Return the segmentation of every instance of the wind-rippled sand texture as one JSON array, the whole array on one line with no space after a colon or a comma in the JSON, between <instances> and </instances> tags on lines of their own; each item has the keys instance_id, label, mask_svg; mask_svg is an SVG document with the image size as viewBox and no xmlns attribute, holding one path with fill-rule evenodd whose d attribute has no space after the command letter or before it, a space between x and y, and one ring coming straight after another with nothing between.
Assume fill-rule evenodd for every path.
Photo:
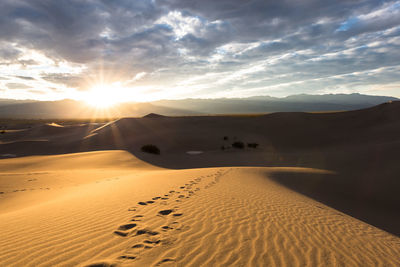
<instances>
[{"instance_id":1,"label":"wind-rippled sand texture","mask_svg":"<svg viewBox=\"0 0 400 267\"><path fill-rule=\"evenodd\" d=\"M0 266L162 266L166 265L177 266L400 266L400 239L286 188L267 178L277 172L308 173L325 172L317 169L295 168L231 167L182 170L169 170L153 167L140 161L127 152L117 151L104 151L55 156L45 156L3 160L1 176L12 181L1 196L0 233ZM30 183L49 190L15 190ZM36 180L27 182L34 176ZM63 174L62 179L55 179Z\"/></svg>"}]
</instances>

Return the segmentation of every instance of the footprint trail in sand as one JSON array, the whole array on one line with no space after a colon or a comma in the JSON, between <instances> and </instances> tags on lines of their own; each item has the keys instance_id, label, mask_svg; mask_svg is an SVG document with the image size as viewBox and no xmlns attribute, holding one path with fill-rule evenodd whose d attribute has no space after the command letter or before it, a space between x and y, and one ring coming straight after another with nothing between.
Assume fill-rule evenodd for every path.
<instances>
[{"instance_id":1,"label":"footprint trail in sand","mask_svg":"<svg viewBox=\"0 0 400 267\"><path fill-rule=\"evenodd\" d=\"M128 210L137 212L131 217L130 221L136 223L129 223L121 224L113 233L119 237L132 239L132 243L117 259L121 264L121 261L130 261L137 260L147 252L152 249L159 246L172 246L177 240L175 236L175 232L182 232L187 231L190 227L183 224L178 220L185 214L180 211L180 206L186 201L200 193L201 188L207 189L218 183L220 177L229 171L219 170L211 175L197 177L180 186L175 190L171 190L162 196L158 196L152 197L152 200L139 201L136 206L129 207ZM173 258L164 258L157 262L156 266L166 263L176 262Z\"/></svg>"}]
</instances>

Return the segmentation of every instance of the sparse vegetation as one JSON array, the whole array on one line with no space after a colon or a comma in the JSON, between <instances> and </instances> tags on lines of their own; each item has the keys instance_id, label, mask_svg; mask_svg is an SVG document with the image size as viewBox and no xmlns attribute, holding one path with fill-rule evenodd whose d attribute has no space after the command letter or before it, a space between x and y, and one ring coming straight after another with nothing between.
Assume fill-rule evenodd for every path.
<instances>
[{"instance_id":1,"label":"sparse vegetation","mask_svg":"<svg viewBox=\"0 0 400 267\"><path fill-rule=\"evenodd\" d=\"M233 148L242 149L244 149L245 145L243 142L239 141L235 141L232 145Z\"/></svg>"},{"instance_id":2,"label":"sparse vegetation","mask_svg":"<svg viewBox=\"0 0 400 267\"><path fill-rule=\"evenodd\" d=\"M260 145L257 143L247 143L247 146L250 148L254 148L255 149Z\"/></svg>"},{"instance_id":3,"label":"sparse vegetation","mask_svg":"<svg viewBox=\"0 0 400 267\"><path fill-rule=\"evenodd\" d=\"M160 153L160 149L156 146L151 144L147 144L147 145L142 146L141 151L143 152L159 155Z\"/></svg>"},{"instance_id":4,"label":"sparse vegetation","mask_svg":"<svg viewBox=\"0 0 400 267\"><path fill-rule=\"evenodd\" d=\"M220 147L222 149L220 150L225 150L231 148L241 149L245 149L246 147L255 149L259 147L259 144L254 142L248 143L247 143L240 141L234 141L238 139L236 138L238 137L234 136L231 138L233 141L233 142L231 146L228 145L228 146L225 145L226 143ZM223 139L225 141L229 140L230 139L228 136L224 136Z\"/></svg>"}]
</instances>

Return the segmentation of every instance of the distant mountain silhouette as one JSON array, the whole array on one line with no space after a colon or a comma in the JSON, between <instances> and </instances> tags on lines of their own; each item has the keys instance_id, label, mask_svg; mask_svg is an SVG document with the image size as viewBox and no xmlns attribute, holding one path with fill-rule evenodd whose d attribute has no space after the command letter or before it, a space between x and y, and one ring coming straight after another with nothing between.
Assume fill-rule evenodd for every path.
<instances>
[{"instance_id":1,"label":"distant mountain silhouette","mask_svg":"<svg viewBox=\"0 0 400 267\"><path fill-rule=\"evenodd\" d=\"M391 101L399 100L397 98L384 96L375 96L356 94L340 94L312 95L302 94L300 95L294 95L283 98L277 98L266 96L259 96L247 98L197 99L171 100L164 100L152 102L155 106L161 106L171 108L177 108L194 111L206 114L228 114L251 113L286 112L293 112L298 111L302 112L313 111L345 111L365 108Z\"/></svg>"},{"instance_id":2,"label":"distant mountain silhouette","mask_svg":"<svg viewBox=\"0 0 400 267\"><path fill-rule=\"evenodd\" d=\"M26 103L37 102L34 100L23 100L7 99L0 99L0 106L5 106L9 105L18 104Z\"/></svg>"},{"instance_id":3,"label":"distant mountain silhouette","mask_svg":"<svg viewBox=\"0 0 400 267\"><path fill-rule=\"evenodd\" d=\"M306 112L331 111L345 111L366 108L381 104L386 102L398 100L397 98L384 96L374 96L358 94L341 94L311 95L301 94L280 98L265 96L258 96L246 98L195 99L171 100L163 100L146 103L122 103L107 110L100 110L89 106L81 102L72 100L50 101L16 100L4 99L0 99L0 118L58 119L77 118L91 118L95 117L100 118L141 117L151 113L169 116L205 115L210 114L237 114L281 112L293 112L297 111Z\"/></svg>"},{"instance_id":4,"label":"distant mountain silhouette","mask_svg":"<svg viewBox=\"0 0 400 267\"><path fill-rule=\"evenodd\" d=\"M122 103L113 107L104 110L91 107L82 102L71 100L62 100L60 101L38 101L27 103L19 103L0 106L0 118L49 119L57 119L106 118L135 117L141 117L147 114L152 113L174 116L185 114L186 115L196 115L197 113L181 109L157 106L150 103Z\"/></svg>"}]
</instances>

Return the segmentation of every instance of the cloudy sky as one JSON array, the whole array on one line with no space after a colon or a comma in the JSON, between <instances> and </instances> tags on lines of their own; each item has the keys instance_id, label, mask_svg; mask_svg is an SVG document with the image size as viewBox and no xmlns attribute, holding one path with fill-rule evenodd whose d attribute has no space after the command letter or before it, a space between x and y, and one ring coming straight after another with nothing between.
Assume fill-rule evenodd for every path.
<instances>
[{"instance_id":1,"label":"cloudy sky","mask_svg":"<svg viewBox=\"0 0 400 267\"><path fill-rule=\"evenodd\" d=\"M204 98L225 97L244 97L258 95L285 96L295 94L351 93L355 92L376 95L388 95L400 97L400 1L326 0L259 0L114 0L0 0L0 98L31 99L45 100L69 98L82 99L99 90L118 101L127 100L145 101L154 99L198 97Z\"/></svg>"}]
</instances>

